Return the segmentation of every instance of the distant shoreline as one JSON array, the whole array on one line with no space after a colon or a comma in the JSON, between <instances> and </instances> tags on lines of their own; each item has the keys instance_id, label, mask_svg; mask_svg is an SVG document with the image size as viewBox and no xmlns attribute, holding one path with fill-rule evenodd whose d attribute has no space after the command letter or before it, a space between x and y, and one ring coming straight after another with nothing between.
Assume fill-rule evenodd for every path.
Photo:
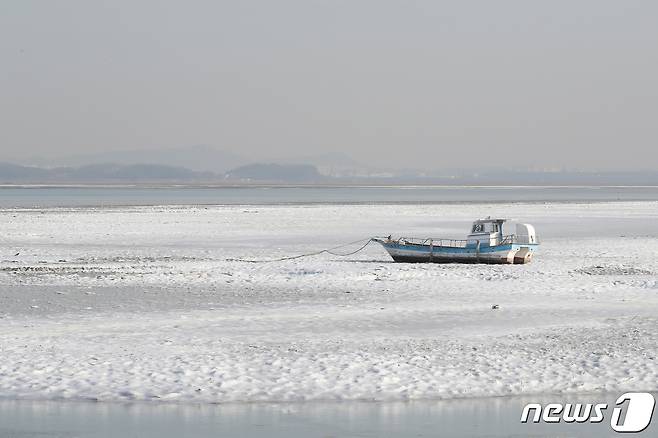
<instances>
[{"instance_id":1,"label":"distant shoreline","mask_svg":"<svg viewBox=\"0 0 658 438\"><path fill-rule=\"evenodd\" d=\"M658 202L658 186L456 186L404 185L264 185L154 184L36 185L0 185L0 209L23 208L29 209L66 208L152 207L157 206L181 207L186 206L257 206L350 205L432 205L485 204L496 205L505 204L639 202Z\"/></svg>"}]
</instances>

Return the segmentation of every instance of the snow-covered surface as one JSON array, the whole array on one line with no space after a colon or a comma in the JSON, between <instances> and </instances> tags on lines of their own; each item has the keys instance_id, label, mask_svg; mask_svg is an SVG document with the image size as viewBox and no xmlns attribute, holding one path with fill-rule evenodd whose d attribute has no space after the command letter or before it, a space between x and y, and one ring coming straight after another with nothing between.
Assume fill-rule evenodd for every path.
<instances>
[{"instance_id":1,"label":"snow-covered surface","mask_svg":"<svg viewBox=\"0 0 658 438\"><path fill-rule=\"evenodd\" d=\"M161 207L1 210L0 301L0 397L41 399L160 400L200 402L322 400L344 399L391 400L563 392L658 390L658 203L654 202L425 205L364 205ZM535 225L543 246L529 266L393 264L383 249L373 243L362 252L345 258L325 255L273 263L249 263L234 259L267 259L304 253L375 235L462 238L474 218L490 215L510 217Z\"/></svg>"}]
</instances>

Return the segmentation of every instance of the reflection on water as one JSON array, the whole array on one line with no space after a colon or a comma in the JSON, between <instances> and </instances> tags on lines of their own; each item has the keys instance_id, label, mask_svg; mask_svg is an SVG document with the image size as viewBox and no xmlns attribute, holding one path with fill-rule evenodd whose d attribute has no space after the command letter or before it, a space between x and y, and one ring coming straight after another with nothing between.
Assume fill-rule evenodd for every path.
<instances>
[{"instance_id":1,"label":"reflection on water","mask_svg":"<svg viewBox=\"0 0 658 438\"><path fill-rule=\"evenodd\" d=\"M108 438L113 437L217 437L221 436L266 437L485 437L533 436L540 437L569 436L599 437L616 435L608 423L617 394L594 394L590 395L564 395L529 397L509 397L432 401L394 402L330 402L206 405L188 405L153 403L120 404L116 403L0 401L0 436L25 438L50 437ZM521 424L519 420L524 405L529 402L548 403L609 403L609 408L605 420L599 424ZM633 436L656 436L658 429L655 420L644 432Z\"/></svg>"},{"instance_id":2,"label":"reflection on water","mask_svg":"<svg viewBox=\"0 0 658 438\"><path fill-rule=\"evenodd\" d=\"M435 187L234 187L18 187L0 186L0 208L10 208L96 206L141 205L199 205L222 204L294 204L317 203L433 203L456 202L532 202L555 201L609 201L658 200L658 187Z\"/></svg>"}]
</instances>

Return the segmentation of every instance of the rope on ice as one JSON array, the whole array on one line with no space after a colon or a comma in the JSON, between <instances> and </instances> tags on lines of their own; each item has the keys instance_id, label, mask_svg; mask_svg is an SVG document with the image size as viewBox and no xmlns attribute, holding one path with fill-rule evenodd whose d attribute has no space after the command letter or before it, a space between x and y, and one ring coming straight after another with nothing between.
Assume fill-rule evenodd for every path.
<instances>
[{"instance_id":1,"label":"rope on ice","mask_svg":"<svg viewBox=\"0 0 658 438\"><path fill-rule=\"evenodd\" d=\"M318 255L325 253L342 257L353 255L363 250L373 241L373 237L362 239L344 244L338 246L317 251L293 256L274 259L263 260L235 259L234 258L226 259L226 261L237 261L251 263L266 263L284 261L298 259L300 258ZM365 241L365 243L360 247L357 250L346 253L341 253L335 252L335 250L360 243Z\"/></svg>"}]
</instances>

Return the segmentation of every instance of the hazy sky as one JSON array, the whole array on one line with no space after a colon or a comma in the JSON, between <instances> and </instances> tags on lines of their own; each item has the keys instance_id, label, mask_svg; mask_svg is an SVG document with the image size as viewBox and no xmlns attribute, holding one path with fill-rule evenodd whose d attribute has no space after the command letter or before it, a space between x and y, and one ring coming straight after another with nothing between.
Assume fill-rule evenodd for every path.
<instances>
[{"instance_id":1,"label":"hazy sky","mask_svg":"<svg viewBox=\"0 0 658 438\"><path fill-rule=\"evenodd\" d=\"M130 1L0 0L0 161L35 155L67 154L108 149L153 148L205 144L255 157L307 155L331 151L346 152L358 160L388 167L477 167L488 165L582 168L658 169L658 2L654 1L379 1Z\"/></svg>"}]
</instances>

